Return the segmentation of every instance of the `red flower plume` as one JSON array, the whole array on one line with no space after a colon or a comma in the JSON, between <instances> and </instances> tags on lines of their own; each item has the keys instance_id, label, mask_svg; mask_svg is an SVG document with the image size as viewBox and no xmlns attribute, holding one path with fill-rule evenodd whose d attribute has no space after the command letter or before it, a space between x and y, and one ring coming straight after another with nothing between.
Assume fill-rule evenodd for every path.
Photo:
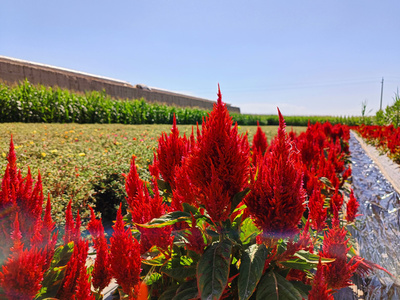
<instances>
[{"instance_id":1,"label":"red flower plume","mask_svg":"<svg viewBox=\"0 0 400 300\"><path fill-rule=\"evenodd\" d=\"M138 291L138 287L140 283L141 262L140 251L140 244L133 238L130 230L125 230L120 207L117 213L117 217L115 225L113 227L114 231L111 238L110 255L111 271L118 284L122 287L123 291L133 299Z\"/></svg>"},{"instance_id":2,"label":"red flower plume","mask_svg":"<svg viewBox=\"0 0 400 300\"><path fill-rule=\"evenodd\" d=\"M355 198L353 190L352 189L349 200L347 203L347 208L346 219L349 223L354 221L357 216L357 212L358 210L359 204L356 198Z\"/></svg>"},{"instance_id":3,"label":"red flower plume","mask_svg":"<svg viewBox=\"0 0 400 300\"><path fill-rule=\"evenodd\" d=\"M56 298L63 300L73 299L73 296L76 294L79 283L79 279L82 278L82 274L87 272L85 265L86 260L88 252L88 241L78 240L74 245L74 249L71 257L67 265L64 279L58 292Z\"/></svg>"},{"instance_id":4,"label":"red flower plume","mask_svg":"<svg viewBox=\"0 0 400 300\"><path fill-rule=\"evenodd\" d=\"M40 289L44 274L46 270L42 267L46 264L46 254L41 250L34 247L28 250L27 249L11 255L2 267L2 272L0 272L0 287L2 288L9 299L24 300L29 299L33 299Z\"/></svg>"},{"instance_id":5,"label":"red flower plume","mask_svg":"<svg viewBox=\"0 0 400 300\"><path fill-rule=\"evenodd\" d=\"M336 289L340 289L351 284L350 278L356 270L360 261L356 260L353 257L349 262L347 259L347 254L350 248L347 247L348 240L346 237L347 231L339 226L339 221L337 217L337 208L334 207L333 225L324 236L324 240L321 255L323 257L336 259L327 265L324 271L325 280L330 288Z\"/></svg>"},{"instance_id":6,"label":"red flower plume","mask_svg":"<svg viewBox=\"0 0 400 300\"><path fill-rule=\"evenodd\" d=\"M308 295L308 299L311 300L333 300L334 298L332 294L333 290L329 289L324 277L324 270L325 266L321 264L321 259L320 257L319 261L316 274L312 283L312 288L309 293Z\"/></svg>"},{"instance_id":7,"label":"red flower plume","mask_svg":"<svg viewBox=\"0 0 400 300\"><path fill-rule=\"evenodd\" d=\"M93 286L101 292L104 288L108 286L111 280L110 263L109 252L109 248L105 237L104 230L101 220L96 220L94 212L90 206L91 214L91 219L88 224L87 228L93 239L94 247L96 251L96 255L94 267L92 274L92 282Z\"/></svg>"},{"instance_id":8,"label":"red flower plume","mask_svg":"<svg viewBox=\"0 0 400 300\"><path fill-rule=\"evenodd\" d=\"M173 120L173 126L169 135L163 132L161 136L158 141L158 147L157 151L158 159L154 162L158 164L158 167L163 179L170 185L173 190L175 187L175 168L181 165L182 159L186 154L188 150L188 141L186 136L180 137L179 135L179 131L176 125L176 118L174 113Z\"/></svg>"},{"instance_id":9,"label":"red flower plume","mask_svg":"<svg viewBox=\"0 0 400 300\"><path fill-rule=\"evenodd\" d=\"M259 124L259 121L257 121L257 130L253 138L252 145L251 150L252 148L252 162L254 166L256 163L257 157L260 155L264 155L264 154L267 149L268 145L267 138L265 134L262 130Z\"/></svg>"},{"instance_id":10,"label":"red flower plume","mask_svg":"<svg viewBox=\"0 0 400 300\"><path fill-rule=\"evenodd\" d=\"M66 220L64 236L64 243L66 244L72 241L76 242L80 239L81 235L80 230L81 223L80 218L79 211L77 212L76 223L75 222L73 218L71 205L72 199L67 206L66 215Z\"/></svg>"},{"instance_id":11,"label":"red flower plume","mask_svg":"<svg viewBox=\"0 0 400 300\"><path fill-rule=\"evenodd\" d=\"M283 118L278 109L280 121L277 137L272 142L269 150L257 166L257 172L251 177L251 191L245 198L245 203L250 214L254 219L256 225L263 230L263 237L268 238L291 237L298 233L298 225L303 214L304 208L305 192L302 186L302 167L298 151L288 137L285 131L285 123Z\"/></svg>"},{"instance_id":12,"label":"red flower plume","mask_svg":"<svg viewBox=\"0 0 400 300\"><path fill-rule=\"evenodd\" d=\"M202 124L202 133L198 131L197 144L193 146L191 153L185 160L185 169L191 182L194 187L194 193L199 192L201 201L206 201L207 195L206 191L212 185L217 188L222 192L224 199L220 199L218 206L208 208L213 210L208 212L211 216L215 217L214 222L224 221L229 217L231 202L234 196L248 186L248 179L250 162L249 155L249 146L246 135L239 136L237 125L233 126L232 121L226 106L222 101L222 96L219 88L218 95L218 100L213 110Z\"/></svg>"},{"instance_id":13,"label":"red flower plume","mask_svg":"<svg viewBox=\"0 0 400 300\"><path fill-rule=\"evenodd\" d=\"M321 193L320 187L316 187L313 191L312 195L310 196L308 205L309 211L309 217L311 220L311 224L312 228L318 232L321 232L326 227L327 209L328 208L324 208L324 197Z\"/></svg>"}]
</instances>

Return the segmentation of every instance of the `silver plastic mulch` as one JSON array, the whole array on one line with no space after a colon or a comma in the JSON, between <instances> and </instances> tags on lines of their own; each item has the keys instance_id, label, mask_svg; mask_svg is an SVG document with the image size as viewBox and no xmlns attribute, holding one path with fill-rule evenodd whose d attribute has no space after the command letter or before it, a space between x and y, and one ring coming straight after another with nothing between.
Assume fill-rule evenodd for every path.
<instances>
[{"instance_id":1,"label":"silver plastic mulch","mask_svg":"<svg viewBox=\"0 0 400 300\"><path fill-rule=\"evenodd\" d=\"M354 193L360 204L359 213L362 216L357 217L356 225L357 229L352 233L358 241L360 256L381 266L390 272L394 276L391 276L384 271L378 270L362 281L361 288L364 293L364 299L387 299L389 300L400 299L400 195L396 193L391 184L387 181L378 168L371 159L364 151L361 146L355 138L351 136L350 145Z\"/></svg>"}]
</instances>

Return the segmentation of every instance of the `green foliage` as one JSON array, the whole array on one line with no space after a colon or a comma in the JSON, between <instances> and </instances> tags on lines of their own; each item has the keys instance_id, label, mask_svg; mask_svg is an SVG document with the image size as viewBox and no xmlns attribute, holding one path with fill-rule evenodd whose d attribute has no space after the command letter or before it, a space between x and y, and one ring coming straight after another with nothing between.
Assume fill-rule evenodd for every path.
<instances>
[{"instance_id":1,"label":"green foliage","mask_svg":"<svg viewBox=\"0 0 400 300\"><path fill-rule=\"evenodd\" d=\"M255 290L258 283L261 278L266 260L268 255L268 252L264 244L260 245L254 244L244 251L242 258L238 283L239 299L242 300L249 299Z\"/></svg>"},{"instance_id":2,"label":"green foliage","mask_svg":"<svg viewBox=\"0 0 400 300\"><path fill-rule=\"evenodd\" d=\"M35 86L31 85L27 80L14 87L10 87L0 82L0 122L28 122L33 123L38 122L55 123L94 123L109 124L113 123L126 124L171 124L175 112L177 124L192 124L201 123L203 117L207 115L207 111L193 108L189 109L157 104L149 104L142 99L138 100L116 100L107 95L103 92L88 92L84 95L71 92L57 88L47 88L41 85Z\"/></svg>"},{"instance_id":3,"label":"green foliage","mask_svg":"<svg viewBox=\"0 0 400 300\"><path fill-rule=\"evenodd\" d=\"M263 276L259 284L256 295L257 300L271 299L288 300L301 300L307 297L307 294L302 291L297 289L292 283L279 274L271 270Z\"/></svg>"},{"instance_id":4,"label":"green foliage","mask_svg":"<svg viewBox=\"0 0 400 300\"><path fill-rule=\"evenodd\" d=\"M398 91L395 94L393 104L389 106L389 104L384 111L380 110L376 113L375 118L375 123L378 125L390 125L392 124L397 129L400 125L400 95Z\"/></svg>"},{"instance_id":5,"label":"green foliage","mask_svg":"<svg viewBox=\"0 0 400 300\"><path fill-rule=\"evenodd\" d=\"M363 124L371 124L374 117L364 116L365 117L359 116L285 116L285 121L288 126L307 126L310 121L310 124L329 122L333 125L338 124L343 124L351 126ZM277 115L261 115L239 114L231 114L234 121L238 123L239 125L243 124L250 125L256 125L258 120L260 125L279 125L279 119Z\"/></svg>"},{"instance_id":6,"label":"green foliage","mask_svg":"<svg viewBox=\"0 0 400 300\"><path fill-rule=\"evenodd\" d=\"M26 122L35 123L39 122L52 123L94 123L109 124L113 123L124 124L172 124L173 114L176 115L177 124L201 124L203 117L208 116L208 111L194 108L185 108L147 103L144 99L134 100L130 99L122 100L116 100L102 92L88 92L84 94L80 94L57 88L47 88L41 85L35 86L25 81L14 87L10 87L0 82L0 122ZM327 116L286 116L286 124L290 126L307 126L308 122L312 124L318 122L322 123L328 121L334 124L358 125L371 123L371 117L353 117L341 116L337 117ZM234 121L241 125L256 125L258 120L261 125L279 125L278 115L232 114Z\"/></svg>"},{"instance_id":7,"label":"green foliage","mask_svg":"<svg viewBox=\"0 0 400 300\"><path fill-rule=\"evenodd\" d=\"M219 242L217 242L211 245L204 253L199 262L197 270L198 285L200 292L200 299L220 299L223 292L228 281L230 262L230 257L232 249L232 243L226 239Z\"/></svg>"}]
</instances>

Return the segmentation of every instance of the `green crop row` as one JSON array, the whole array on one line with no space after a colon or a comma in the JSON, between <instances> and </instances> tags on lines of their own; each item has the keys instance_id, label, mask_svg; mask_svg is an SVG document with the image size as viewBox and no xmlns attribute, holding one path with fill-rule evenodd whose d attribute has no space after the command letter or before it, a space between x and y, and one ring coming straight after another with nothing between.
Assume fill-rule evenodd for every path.
<instances>
[{"instance_id":1,"label":"green crop row","mask_svg":"<svg viewBox=\"0 0 400 300\"><path fill-rule=\"evenodd\" d=\"M35 86L26 81L16 86L10 87L4 84L0 84L0 122L34 122L57 123L92 123L109 124L113 123L124 124L171 124L175 112L178 124L196 124L196 122L200 122L207 112L200 109L188 109L156 104L149 104L142 99L138 100L116 100L107 95L103 92L88 92L85 94L79 94L57 88L47 88L41 85Z\"/></svg>"},{"instance_id":2,"label":"green crop row","mask_svg":"<svg viewBox=\"0 0 400 300\"><path fill-rule=\"evenodd\" d=\"M343 124L352 126L364 124L368 125L373 123L373 117L346 116L284 116L287 125L294 126L307 126L309 121L310 124L321 123L328 121L333 125L338 124ZM237 124L250 125L256 125L258 120L261 125L279 125L279 119L278 115L261 115L239 114L232 114L233 119L239 123Z\"/></svg>"},{"instance_id":3,"label":"green crop row","mask_svg":"<svg viewBox=\"0 0 400 300\"><path fill-rule=\"evenodd\" d=\"M35 86L26 81L12 87L0 82L0 122L22 122L67 123L134 124L171 124L174 113L178 124L194 124L202 122L203 117L207 116L208 111L194 108L185 108L147 103L144 99L136 100L116 100L102 92L88 92L84 94L73 93L67 90L46 87L39 85ZM366 117L298 116L285 116L287 125L294 126L307 126L309 120L311 124L328 121L335 125L339 123L350 125L371 124L370 118ZM277 115L232 114L233 119L240 125L256 125L258 120L261 125L279 125L279 120Z\"/></svg>"}]
</instances>

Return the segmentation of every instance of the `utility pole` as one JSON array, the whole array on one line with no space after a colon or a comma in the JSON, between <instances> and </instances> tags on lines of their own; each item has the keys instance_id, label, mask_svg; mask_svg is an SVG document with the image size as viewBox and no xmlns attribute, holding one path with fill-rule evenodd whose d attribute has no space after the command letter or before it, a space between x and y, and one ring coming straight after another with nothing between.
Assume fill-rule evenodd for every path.
<instances>
[{"instance_id":1,"label":"utility pole","mask_svg":"<svg viewBox=\"0 0 400 300\"><path fill-rule=\"evenodd\" d=\"M381 91L380 106L380 110L382 110L382 104L383 94L383 90L384 78L382 77L381 87Z\"/></svg>"}]
</instances>

